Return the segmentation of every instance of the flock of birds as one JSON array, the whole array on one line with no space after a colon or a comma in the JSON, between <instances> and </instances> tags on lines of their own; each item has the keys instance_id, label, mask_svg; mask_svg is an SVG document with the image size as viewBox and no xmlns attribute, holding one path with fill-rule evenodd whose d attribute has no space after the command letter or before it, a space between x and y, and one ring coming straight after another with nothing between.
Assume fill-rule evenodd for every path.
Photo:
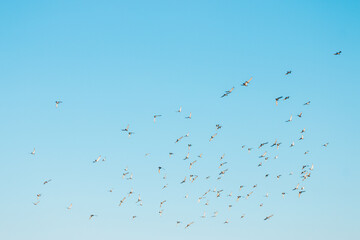
<instances>
[{"instance_id":1,"label":"flock of birds","mask_svg":"<svg viewBox=\"0 0 360 240\"><path fill-rule=\"evenodd\" d=\"M299 171L299 176L302 182L310 178L315 166L313 165L304 164ZM225 190L222 189L210 188L198 198L197 202L199 203L203 200L208 198L211 193L217 198L220 198ZM255 183L247 192L248 193L240 194L245 187L242 184L239 188L239 194L235 196L235 200L236 202L242 199L249 199L257 187ZM228 168L224 169L227 163L224 159L226 154L223 154L220 158L218 169L220 169L216 180L221 180L224 175L228 172ZM266 142L260 143L257 147L258 150L267 147L279 149L282 143L275 139L272 143ZM261 168L270 158L268 151L264 151L258 158L262 160L256 165ZM304 186L300 186L300 182L292 189L287 189L292 192L296 192L299 199L304 192L306 192ZM120 199L118 206L122 207L125 202L130 200L135 191L132 188L125 196ZM190 176L186 175L183 180L179 181L179 185L188 182L192 183L198 179L198 175L191 174ZM127 167L122 174L122 179L133 180L133 175ZM280 96L275 98L275 104L277 107L281 100L286 101L290 99L290 96ZM158 212L160 216L163 214L166 203L166 199L160 202ZM130 125L128 124L122 131L130 137L136 132L130 131ZM191 144L187 144L187 153L183 160L185 161L190 159L190 150L192 146ZM202 153L197 156L198 159L189 162L189 169L192 169L197 161L202 158ZM106 158L100 155L92 162L95 164L101 162L105 162ZM223 98L232 94L235 87L232 87L231 89L224 92L220 97ZM189 133L186 134L177 138L174 143L176 144L185 138L189 137ZM36 194L36 201L32 204L36 206L40 203L41 193ZM298 138L298 142L304 140L305 128L298 132L302 135ZM134 202L139 206L143 206L143 202L139 193L137 200ZM253 79L252 76L250 79L242 83L241 86L248 87ZM246 149L250 153L254 148L243 145L242 144L241 149ZM184 224L186 230L196 222L192 221ZM158 118L163 116L159 114L155 114L153 117L154 124ZM264 216L263 220L266 221L272 218L274 214ZM210 136L209 142L212 142L219 132L216 133ZM164 169L161 165L157 169L158 174L162 174ZM289 123L293 121L293 117L292 114L285 122ZM215 127L217 131L221 129L223 126L217 123ZM63 101L55 101L56 108L58 108ZM43 182L44 185L50 183L53 179L48 179ZM89 220L90 220L97 216L96 214L89 214ZM192 116L191 112L184 118L191 120ZM288 147L292 148L296 145L294 140ZM66 209L70 211L73 207L72 202ZM162 190L167 189L168 185L167 183L162 186ZM286 191L280 193L283 199L287 193ZM302 118L302 111L296 115L298 118ZM35 147L30 154L35 156L36 152ZM173 151L168 153L170 159L174 155ZM330 144L327 142L321 146L326 148ZM217 217L219 212L215 211L212 217ZM180 113L182 112L182 106L175 112ZM183 221L177 220L175 225L179 225ZM312 102L308 101L302 105L307 106ZM275 177L278 181L282 175L280 174ZM343 52L339 51L333 54L335 55L339 55ZM284 74L287 75L292 74L292 71L288 71ZM204 212L201 218L206 218L206 212ZM230 222L227 218L223 223L227 224ZM233 197L232 191L226 196ZM146 153L144 157L148 157L151 153ZM166 172L162 178L166 181ZM265 193L265 197L269 198L269 193ZM209 205L208 199L203 205ZM232 204L228 204L228 208L232 209ZM206 176L205 180L209 179L212 176ZM309 151L305 151L304 155L309 154ZM268 178L270 174L267 174L263 177ZM132 219L135 219L137 216L133 214ZM278 156L277 155L272 158L277 160ZM244 214L239 217L244 219L245 215ZM262 207L264 203L260 203L259 206ZM293 171L288 174L293 176ZM185 198L190 197L186 193ZM112 192L111 188L108 192Z\"/></svg>"}]
</instances>

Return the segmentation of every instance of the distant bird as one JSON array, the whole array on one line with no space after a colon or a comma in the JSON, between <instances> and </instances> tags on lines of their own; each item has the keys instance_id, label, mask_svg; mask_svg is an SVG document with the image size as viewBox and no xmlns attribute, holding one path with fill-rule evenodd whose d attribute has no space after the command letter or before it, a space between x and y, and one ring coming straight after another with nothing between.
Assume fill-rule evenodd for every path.
<instances>
[{"instance_id":1,"label":"distant bird","mask_svg":"<svg viewBox=\"0 0 360 240\"><path fill-rule=\"evenodd\" d=\"M96 163L100 161L101 157L101 154L98 158L93 161L93 163Z\"/></svg>"},{"instance_id":2,"label":"distant bird","mask_svg":"<svg viewBox=\"0 0 360 240\"><path fill-rule=\"evenodd\" d=\"M63 103L61 102L63 101L55 101L56 105L56 108L58 108L59 104Z\"/></svg>"},{"instance_id":3,"label":"distant bird","mask_svg":"<svg viewBox=\"0 0 360 240\"><path fill-rule=\"evenodd\" d=\"M196 163L197 160L196 160L192 162L191 161L189 168L190 170L192 166L195 162Z\"/></svg>"},{"instance_id":4,"label":"distant bird","mask_svg":"<svg viewBox=\"0 0 360 240\"><path fill-rule=\"evenodd\" d=\"M122 129L122 131L129 131L129 123L125 129Z\"/></svg>"},{"instance_id":5,"label":"distant bird","mask_svg":"<svg viewBox=\"0 0 360 240\"><path fill-rule=\"evenodd\" d=\"M161 117L163 115L155 115L153 116L154 122L155 123L157 117Z\"/></svg>"},{"instance_id":6,"label":"distant bird","mask_svg":"<svg viewBox=\"0 0 360 240\"><path fill-rule=\"evenodd\" d=\"M294 142L289 146L292 147L295 145Z\"/></svg>"},{"instance_id":7,"label":"distant bird","mask_svg":"<svg viewBox=\"0 0 360 240\"><path fill-rule=\"evenodd\" d=\"M67 208L69 210L71 210L72 206L72 202Z\"/></svg>"},{"instance_id":8,"label":"distant bird","mask_svg":"<svg viewBox=\"0 0 360 240\"><path fill-rule=\"evenodd\" d=\"M175 143L179 142L183 137L182 135L181 137L177 139Z\"/></svg>"},{"instance_id":9,"label":"distant bird","mask_svg":"<svg viewBox=\"0 0 360 240\"><path fill-rule=\"evenodd\" d=\"M182 184L186 182L186 175L184 179L184 180L179 183Z\"/></svg>"},{"instance_id":10,"label":"distant bird","mask_svg":"<svg viewBox=\"0 0 360 240\"><path fill-rule=\"evenodd\" d=\"M134 134L136 133L132 132L128 132L128 137L129 137Z\"/></svg>"},{"instance_id":11,"label":"distant bird","mask_svg":"<svg viewBox=\"0 0 360 240\"><path fill-rule=\"evenodd\" d=\"M290 120L285 121L287 122L291 122L292 120L292 114L289 119Z\"/></svg>"},{"instance_id":12,"label":"distant bird","mask_svg":"<svg viewBox=\"0 0 360 240\"><path fill-rule=\"evenodd\" d=\"M194 222L191 222L185 226L185 229L192 225Z\"/></svg>"},{"instance_id":13,"label":"distant bird","mask_svg":"<svg viewBox=\"0 0 360 240\"><path fill-rule=\"evenodd\" d=\"M306 191L299 191L298 197L300 198L301 194L305 192Z\"/></svg>"},{"instance_id":14,"label":"distant bird","mask_svg":"<svg viewBox=\"0 0 360 240\"><path fill-rule=\"evenodd\" d=\"M180 108L176 111L179 113L181 113L182 109L181 105Z\"/></svg>"},{"instance_id":15,"label":"distant bird","mask_svg":"<svg viewBox=\"0 0 360 240\"><path fill-rule=\"evenodd\" d=\"M190 112L189 116L185 117L187 119L191 119L192 113Z\"/></svg>"},{"instance_id":16,"label":"distant bird","mask_svg":"<svg viewBox=\"0 0 360 240\"><path fill-rule=\"evenodd\" d=\"M337 51L339 52L335 52L334 55L339 55L343 52L341 51Z\"/></svg>"},{"instance_id":17,"label":"distant bird","mask_svg":"<svg viewBox=\"0 0 360 240\"><path fill-rule=\"evenodd\" d=\"M267 220L271 218L272 216L273 218L273 213L272 215L265 217L266 218L263 220Z\"/></svg>"},{"instance_id":18,"label":"distant bird","mask_svg":"<svg viewBox=\"0 0 360 240\"><path fill-rule=\"evenodd\" d=\"M216 124L216 129L218 130L222 128L223 127L219 124Z\"/></svg>"},{"instance_id":19,"label":"distant bird","mask_svg":"<svg viewBox=\"0 0 360 240\"><path fill-rule=\"evenodd\" d=\"M43 185L44 183L44 185L50 182L51 181L53 180L51 179L44 181Z\"/></svg>"},{"instance_id":20,"label":"distant bird","mask_svg":"<svg viewBox=\"0 0 360 240\"><path fill-rule=\"evenodd\" d=\"M118 206L121 206L124 202L126 198L125 196L120 202Z\"/></svg>"},{"instance_id":21,"label":"distant bird","mask_svg":"<svg viewBox=\"0 0 360 240\"><path fill-rule=\"evenodd\" d=\"M246 86L247 87L250 82L251 81L253 77L250 78L250 79L242 84L242 86Z\"/></svg>"},{"instance_id":22,"label":"distant bird","mask_svg":"<svg viewBox=\"0 0 360 240\"><path fill-rule=\"evenodd\" d=\"M214 135L212 135L209 141L210 143L212 141L217 134L216 132Z\"/></svg>"},{"instance_id":23,"label":"distant bird","mask_svg":"<svg viewBox=\"0 0 360 240\"><path fill-rule=\"evenodd\" d=\"M258 148L260 148L269 143L267 142L263 143L262 142Z\"/></svg>"},{"instance_id":24,"label":"distant bird","mask_svg":"<svg viewBox=\"0 0 360 240\"><path fill-rule=\"evenodd\" d=\"M93 217L97 216L98 215L91 214L89 218L90 221Z\"/></svg>"},{"instance_id":25,"label":"distant bird","mask_svg":"<svg viewBox=\"0 0 360 240\"><path fill-rule=\"evenodd\" d=\"M230 90L226 91L225 92L221 97L222 98L229 95L230 94L231 94L234 89L234 88L233 86Z\"/></svg>"},{"instance_id":26,"label":"distant bird","mask_svg":"<svg viewBox=\"0 0 360 240\"><path fill-rule=\"evenodd\" d=\"M302 116L302 111L301 113L297 115L297 116L301 118Z\"/></svg>"},{"instance_id":27,"label":"distant bird","mask_svg":"<svg viewBox=\"0 0 360 240\"><path fill-rule=\"evenodd\" d=\"M326 143L321 146L327 147L329 143Z\"/></svg>"},{"instance_id":28,"label":"distant bird","mask_svg":"<svg viewBox=\"0 0 360 240\"><path fill-rule=\"evenodd\" d=\"M304 138L304 136L302 134L300 138L299 139L299 140L303 140Z\"/></svg>"},{"instance_id":29,"label":"distant bird","mask_svg":"<svg viewBox=\"0 0 360 240\"><path fill-rule=\"evenodd\" d=\"M303 104L304 105L309 105L311 101L309 101Z\"/></svg>"},{"instance_id":30,"label":"distant bird","mask_svg":"<svg viewBox=\"0 0 360 240\"><path fill-rule=\"evenodd\" d=\"M35 147L31 153L29 154L34 155L35 155Z\"/></svg>"},{"instance_id":31,"label":"distant bird","mask_svg":"<svg viewBox=\"0 0 360 240\"><path fill-rule=\"evenodd\" d=\"M275 98L276 105L278 105L278 101L282 98L284 97L282 96Z\"/></svg>"},{"instance_id":32,"label":"distant bird","mask_svg":"<svg viewBox=\"0 0 360 240\"><path fill-rule=\"evenodd\" d=\"M290 98L290 96L288 96L284 98L284 101Z\"/></svg>"},{"instance_id":33,"label":"distant bird","mask_svg":"<svg viewBox=\"0 0 360 240\"><path fill-rule=\"evenodd\" d=\"M305 133L305 128L300 132L301 133Z\"/></svg>"},{"instance_id":34,"label":"distant bird","mask_svg":"<svg viewBox=\"0 0 360 240\"><path fill-rule=\"evenodd\" d=\"M170 152L169 154L169 158L170 157L175 153Z\"/></svg>"},{"instance_id":35,"label":"distant bird","mask_svg":"<svg viewBox=\"0 0 360 240\"><path fill-rule=\"evenodd\" d=\"M294 191L298 189L299 187L299 182L297 185L293 190Z\"/></svg>"},{"instance_id":36,"label":"distant bird","mask_svg":"<svg viewBox=\"0 0 360 240\"><path fill-rule=\"evenodd\" d=\"M158 168L158 173L160 174L161 169L163 169L160 165Z\"/></svg>"},{"instance_id":37,"label":"distant bird","mask_svg":"<svg viewBox=\"0 0 360 240\"><path fill-rule=\"evenodd\" d=\"M285 75L288 75L292 73L291 69L290 71L287 71Z\"/></svg>"},{"instance_id":38,"label":"distant bird","mask_svg":"<svg viewBox=\"0 0 360 240\"><path fill-rule=\"evenodd\" d=\"M39 204L41 202L39 201L36 202L32 204L35 205L35 206Z\"/></svg>"}]
</instances>

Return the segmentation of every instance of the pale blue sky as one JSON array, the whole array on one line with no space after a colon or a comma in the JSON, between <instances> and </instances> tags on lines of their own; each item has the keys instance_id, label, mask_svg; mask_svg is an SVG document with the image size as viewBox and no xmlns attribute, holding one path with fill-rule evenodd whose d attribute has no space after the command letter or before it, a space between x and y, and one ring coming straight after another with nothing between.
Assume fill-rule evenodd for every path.
<instances>
[{"instance_id":1,"label":"pale blue sky","mask_svg":"<svg viewBox=\"0 0 360 240\"><path fill-rule=\"evenodd\" d=\"M359 158L357 154L360 116L359 109L360 1L116 1L4 1L0 3L0 136L1 156L0 179L1 205L0 235L1 239L157 239L241 239L357 239L359 233ZM268 147L249 153L240 146L256 147L263 142L273 142L277 137L283 144L278 151ZM224 196L218 199L213 195L209 196L209 207L195 200L209 189L224 189ZM226 195L231 191L236 197L240 185L245 185L242 195L249 193L253 184L259 184L251 199L236 201ZM315 165L311 178L303 183L297 174L303 164ZM219 158L224 152L229 170L221 181L217 181ZM189 160L194 161L201 152L204 156L189 170L189 161L181 160L187 155L187 143L192 143ZM299 181L307 190L300 199L291 190ZM120 209L117 205L133 186L135 194ZM259 157L266 150L272 159L258 169ZM200 175L194 183L178 184L188 174ZM121 176L126 166L134 175L134 181L123 180ZM218 122L224 126L212 142L208 141ZM130 139L121 131L128 123L135 133ZM157 166L163 166L168 178L165 182L157 172ZM235 89L230 96L220 99L221 94L234 85ZM176 219L184 224L194 221L194 225L184 231L184 225L176 226ZM276 107L274 97L291 96ZM100 154L108 159L105 163L92 164ZM159 217L159 202L165 200L164 215ZM191 136L176 145L175 140L188 132ZM135 202L140 192L144 207L137 207ZM248 89L239 85L253 76ZM297 141L303 128L307 129L302 142ZM34 206L37 192L42 194L39 205ZM163 114L154 125L153 114ZM59 108L55 108L55 99L64 101ZM262 221L269 214L275 214L270 221ZM292 113L294 117L293 123L285 123ZM210 217L216 209L220 212L217 218ZM89 222L88 217L93 213L99 216ZM41 184L50 177L53 181L46 185ZM181 114L175 112L181 105L184 109ZM36 157L28 154L36 147ZM70 212L66 208L71 202L74 206ZM201 219L204 209L209 218ZM170 184L166 190L160 190L165 183ZM192 120L184 119L192 111ZM269 199L263 198L267 191L271 194ZM168 152L175 152L173 158L169 159ZM284 76L287 70L292 70L292 75ZM283 191L288 193L285 199L280 196ZM329 141L328 149L320 146ZM228 204L234 205L232 211L227 209ZM303 112L301 120L294 116ZM343 55L333 56L340 49ZM134 215L139 216L134 222L130 218ZM293 140L296 147L288 148ZM309 107L302 105L311 100ZM274 177L283 174L279 181ZM227 218L230 224L222 224ZM303 156L308 149L311 154ZM150 158L143 157L149 152Z\"/></svg>"}]
</instances>

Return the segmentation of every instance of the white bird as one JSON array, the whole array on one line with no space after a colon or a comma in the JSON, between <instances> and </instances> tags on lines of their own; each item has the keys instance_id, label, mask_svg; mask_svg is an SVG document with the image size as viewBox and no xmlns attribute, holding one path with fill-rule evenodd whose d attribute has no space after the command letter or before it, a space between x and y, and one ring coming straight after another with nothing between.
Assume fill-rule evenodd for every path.
<instances>
[{"instance_id":1,"label":"white bird","mask_svg":"<svg viewBox=\"0 0 360 240\"><path fill-rule=\"evenodd\" d=\"M191 119L192 113L190 112L189 116L185 117L187 119Z\"/></svg>"},{"instance_id":2,"label":"white bird","mask_svg":"<svg viewBox=\"0 0 360 240\"><path fill-rule=\"evenodd\" d=\"M96 163L100 161L101 157L101 154L98 158L93 161L93 163Z\"/></svg>"},{"instance_id":3,"label":"white bird","mask_svg":"<svg viewBox=\"0 0 360 240\"><path fill-rule=\"evenodd\" d=\"M285 121L287 122L291 122L292 120L292 114L289 119L290 120Z\"/></svg>"},{"instance_id":4,"label":"white bird","mask_svg":"<svg viewBox=\"0 0 360 240\"><path fill-rule=\"evenodd\" d=\"M178 111L177 109L178 114L179 113L181 113L182 109L181 105Z\"/></svg>"},{"instance_id":5,"label":"white bird","mask_svg":"<svg viewBox=\"0 0 360 240\"><path fill-rule=\"evenodd\" d=\"M242 84L242 86L246 86L247 87L250 82L251 81L253 77L250 78L250 79Z\"/></svg>"},{"instance_id":6,"label":"white bird","mask_svg":"<svg viewBox=\"0 0 360 240\"><path fill-rule=\"evenodd\" d=\"M29 154L34 155L35 155L35 147L31 153Z\"/></svg>"}]
</instances>

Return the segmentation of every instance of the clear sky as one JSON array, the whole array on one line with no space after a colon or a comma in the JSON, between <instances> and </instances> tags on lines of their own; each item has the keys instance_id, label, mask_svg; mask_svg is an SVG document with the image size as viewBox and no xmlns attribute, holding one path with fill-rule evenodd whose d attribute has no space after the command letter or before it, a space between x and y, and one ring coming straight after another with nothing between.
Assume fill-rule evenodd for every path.
<instances>
[{"instance_id":1,"label":"clear sky","mask_svg":"<svg viewBox=\"0 0 360 240\"><path fill-rule=\"evenodd\" d=\"M223 237L230 239L357 239L359 235L359 166L358 144L360 115L359 111L360 1L346 1L288 1L139 1L90 1L18 1L0 2L0 145L1 152L0 185L1 198L0 239L58 240L65 239L216 239ZM299 176L302 165L315 165L311 177L303 182ZM221 180L217 180L221 156L225 153L228 171ZM212 193L198 204L197 199L210 188L224 191L219 199ZM236 202L236 196L248 194L254 184L259 184L249 199ZM194 183L179 184L189 174L200 176ZM119 208L118 203L132 188L135 194ZM121 177L126 167L133 173L134 180L126 180ZM299 198L293 189L299 183L307 191ZM265 150L270 158L262 167L257 167ZM129 138L121 130L128 125L135 134ZM280 96L291 96L276 107L274 99ZM269 147L276 139L283 143L278 150ZM166 200L163 216L159 216L159 202ZM233 86L234 90L227 98L219 97ZM187 144L192 144L189 160L183 160L188 151ZM92 163L100 155L106 158L106 162ZM175 144L175 140L189 132L190 136ZM143 201L142 207L135 204L139 193ZM38 193L42 194L39 205L33 206ZM253 76L248 88L240 85ZM270 144L258 150L259 144L268 140ZM153 114L162 114L154 125ZM304 127L306 132L302 141L298 140ZM184 226L192 221L196 222L184 231ZM189 162L197 160L194 166L189 171ZM215 132L219 133L211 143L209 139ZM224 127L217 131L214 126L219 123ZM160 175L157 171L158 165L164 168ZM214 211L220 212L216 218L211 217ZM64 102L55 108L55 100ZM53 179L49 184L42 184L46 179ZM97 214L95 218L88 220L90 214ZM192 119L184 119L191 111ZM29 153L36 147L35 157ZM286 122L292 113L293 122ZM71 202L73 206L70 211L66 209ZM303 111L302 119L295 116ZM182 105L182 113L175 112ZM341 56L332 55L341 50ZM205 210L207 218L200 217ZM296 146L288 148L294 140ZM262 220L272 214L269 221ZM240 184L246 187L239 192ZM328 141L328 148L321 147ZM183 222L176 227L176 220ZM249 154L247 147L254 148ZM168 152L175 153L170 159ZM166 172L167 180L161 179ZM285 199L280 195L286 191ZM291 69L292 74L284 76ZM203 158L196 158L202 152ZM233 197L226 196L232 191Z\"/></svg>"}]
</instances>

